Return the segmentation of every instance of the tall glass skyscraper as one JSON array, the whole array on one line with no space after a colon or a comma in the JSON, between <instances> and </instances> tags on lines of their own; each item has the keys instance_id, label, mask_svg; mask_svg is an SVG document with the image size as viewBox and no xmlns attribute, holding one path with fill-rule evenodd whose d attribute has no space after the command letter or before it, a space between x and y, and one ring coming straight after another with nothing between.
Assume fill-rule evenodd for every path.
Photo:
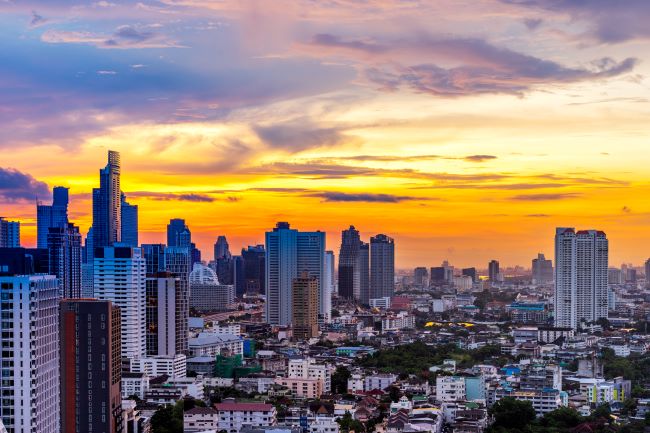
<instances>
[{"instance_id":1,"label":"tall glass skyscraper","mask_svg":"<svg viewBox=\"0 0 650 433\"><path fill-rule=\"evenodd\" d=\"M123 192L121 195L121 243L131 247L139 247L138 230L138 206L130 204L126 201L126 197Z\"/></svg>"},{"instance_id":2,"label":"tall glass skyscraper","mask_svg":"<svg viewBox=\"0 0 650 433\"><path fill-rule=\"evenodd\" d=\"M331 296L324 281L325 275L324 269L325 263L325 233L320 231L314 232L301 232L291 228L287 222L279 222L273 230L266 233L266 321L271 324L284 326L292 324L292 290L293 280L304 272L318 280L318 300L320 320L329 320L331 313Z\"/></svg>"},{"instance_id":3,"label":"tall glass skyscraper","mask_svg":"<svg viewBox=\"0 0 650 433\"><path fill-rule=\"evenodd\" d=\"M63 298L78 298L82 297L82 237L79 232L79 228L73 224L69 223L62 227L50 227L47 239L47 243L49 270L49 274L54 275L58 278L59 284Z\"/></svg>"},{"instance_id":4,"label":"tall glass skyscraper","mask_svg":"<svg viewBox=\"0 0 650 433\"><path fill-rule=\"evenodd\" d=\"M347 230L342 231L341 245L339 254L338 293L340 297L347 299L360 299L360 247L362 242L360 239L359 233L354 226L350 226Z\"/></svg>"},{"instance_id":5,"label":"tall glass skyscraper","mask_svg":"<svg viewBox=\"0 0 650 433\"><path fill-rule=\"evenodd\" d=\"M65 227L68 222L68 211L69 197L68 188L59 186L53 188L53 201L51 205L37 204L37 248L47 248L47 240L49 228L54 227L58 228Z\"/></svg>"},{"instance_id":6,"label":"tall glass skyscraper","mask_svg":"<svg viewBox=\"0 0 650 433\"><path fill-rule=\"evenodd\" d=\"M394 294L394 243L393 239L383 234L379 234L370 239L370 299L386 297L392 297Z\"/></svg>"},{"instance_id":7,"label":"tall glass skyscraper","mask_svg":"<svg viewBox=\"0 0 650 433\"><path fill-rule=\"evenodd\" d=\"M105 168L100 170L100 188L93 188L93 248L99 248L109 246L121 241L121 221L122 217L121 210L120 169L120 156L118 152L114 151L108 151L108 162Z\"/></svg>"},{"instance_id":8,"label":"tall glass skyscraper","mask_svg":"<svg viewBox=\"0 0 650 433\"><path fill-rule=\"evenodd\" d=\"M190 247L191 241L191 232L186 224L184 219L171 219L167 227L167 245L170 247Z\"/></svg>"}]
</instances>

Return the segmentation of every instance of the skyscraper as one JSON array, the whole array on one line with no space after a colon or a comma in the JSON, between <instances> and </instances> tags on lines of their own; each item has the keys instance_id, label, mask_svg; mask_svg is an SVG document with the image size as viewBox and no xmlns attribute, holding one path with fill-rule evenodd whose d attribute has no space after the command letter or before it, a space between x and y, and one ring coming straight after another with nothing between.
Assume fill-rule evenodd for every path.
<instances>
[{"instance_id":1,"label":"skyscraper","mask_svg":"<svg viewBox=\"0 0 650 433\"><path fill-rule=\"evenodd\" d=\"M266 233L266 262L265 266L266 276L266 319L268 323L275 325L291 325L293 316L291 311L292 303L292 288L293 280L304 271L318 280L319 290L318 302L320 319L329 320L331 312L331 293L326 293L327 287L324 283L324 275L325 233L320 231L314 232L301 232L291 228L287 222L279 222L272 231Z\"/></svg>"},{"instance_id":2,"label":"skyscraper","mask_svg":"<svg viewBox=\"0 0 650 433\"><path fill-rule=\"evenodd\" d=\"M591 323L608 316L608 241L604 232L593 230L582 230L577 232L572 228L557 228L555 239L555 326L578 328L582 323Z\"/></svg>"},{"instance_id":3,"label":"skyscraper","mask_svg":"<svg viewBox=\"0 0 650 433\"><path fill-rule=\"evenodd\" d=\"M100 188L93 188L93 246L95 249L113 245L121 240L121 201L120 178L120 153L113 151L108 151L108 162L105 168L100 169Z\"/></svg>"},{"instance_id":4,"label":"skyscraper","mask_svg":"<svg viewBox=\"0 0 650 433\"><path fill-rule=\"evenodd\" d=\"M184 219L171 219L167 227L167 246L172 247L191 247L191 232L186 224Z\"/></svg>"},{"instance_id":5,"label":"skyscraper","mask_svg":"<svg viewBox=\"0 0 650 433\"><path fill-rule=\"evenodd\" d=\"M20 247L20 221L9 221L0 216L0 248L16 248Z\"/></svg>"},{"instance_id":6,"label":"skyscraper","mask_svg":"<svg viewBox=\"0 0 650 433\"><path fill-rule=\"evenodd\" d=\"M46 433L58 433L60 429L60 412L59 313L59 289L56 277L48 275L21 275L19 276L0 276L0 285L2 293L1 313L2 341L3 348L0 352L0 362L2 366L2 379L0 383L0 414L7 431L25 433L31 432Z\"/></svg>"},{"instance_id":7,"label":"skyscraper","mask_svg":"<svg viewBox=\"0 0 650 433\"><path fill-rule=\"evenodd\" d=\"M292 300L293 322L293 337L298 340L305 340L319 336L318 319L318 279L310 276L307 272L302 272L300 277L294 279L292 283Z\"/></svg>"},{"instance_id":8,"label":"skyscraper","mask_svg":"<svg viewBox=\"0 0 650 433\"><path fill-rule=\"evenodd\" d=\"M324 276L324 283L326 286L325 292L333 294L336 286L335 277L335 259L333 251L325 251Z\"/></svg>"},{"instance_id":9,"label":"skyscraper","mask_svg":"<svg viewBox=\"0 0 650 433\"><path fill-rule=\"evenodd\" d=\"M648 259L645 263L645 275L646 287L649 288L650 288L650 259Z\"/></svg>"},{"instance_id":10,"label":"skyscraper","mask_svg":"<svg viewBox=\"0 0 650 433\"><path fill-rule=\"evenodd\" d=\"M61 301L60 331L61 387L61 431L75 433L98 432L116 433L122 431L123 420L120 382L121 374L120 310L109 301L85 299Z\"/></svg>"},{"instance_id":11,"label":"skyscraper","mask_svg":"<svg viewBox=\"0 0 650 433\"><path fill-rule=\"evenodd\" d=\"M126 246L135 247L139 247L138 230L138 206L129 204L126 200L126 196L122 192L121 197L121 238L120 242Z\"/></svg>"},{"instance_id":12,"label":"skyscraper","mask_svg":"<svg viewBox=\"0 0 650 433\"><path fill-rule=\"evenodd\" d=\"M370 244L362 242L359 251L359 257L360 289L360 300L362 304L369 305L370 295Z\"/></svg>"},{"instance_id":13,"label":"skyscraper","mask_svg":"<svg viewBox=\"0 0 650 433\"><path fill-rule=\"evenodd\" d=\"M361 242L359 233L354 226L350 226L347 230L342 231L341 243L339 256L338 281L338 291L339 297L346 299L360 299L360 287L360 258L359 260Z\"/></svg>"},{"instance_id":14,"label":"skyscraper","mask_svg":"<svg viewBox=\"0 0 650 433\"><path fill-rule=\"evenodd\" d=\"M258 245L256 246L249 246L243 250L242 248L241 256L243 260L244 286L245 293L252 294L265 294L265 252L264 245Z\"/></svg>"},{"instance_id":15,"label":"skyscraper","mask_svg":"<svg viewBox=\"0 0 650 433\"><path fill-rule=\"evenodd\" d=\"M218 238L214 245L214 260L216 261L222 258L227 258L231 257L231 255L228 242L225 236L218 236Z\"/></svg>"},{"instance_id":16,"label":"skyscraper","mask_svg":"<svg viewBox=\"0 0 650 433\"><path fill-rule=\"evenodd\" d=\"M496 260L491 260L488 264L488 276L490 281L493 282L498 282L500 278L499 274L500 274L499 262Z\"/></svg>"},{"instance_id":17,"label":"skyscraper","mask_svg":"<svg viewBox=\"0 0 650 433\"><path fill-rule=\"evenodd\" d=\"M121 352L123 357L134 358L144 357L146 353L146 268L145 261L140 248L134 248L117 246L111 247L95 248L94 269L94 294L96 298L110 301L120 309L121 315Z\"/></svg>"},{"instance_id":18,"label":"skyscraper","mask_svg":"<svg viewBox=\"0 0 650 433\"><path fill-rule=\"evenodd\" d=\"M77 226L69 222L64 226L48 228L47 246L49 269L49 274L57 276L63 298L78 298L82 297L82 237Z\"/></svg>"},{"instance_id":19,"label":"skyscraper","mask_svg":"<svg viewBox=\"0 0 650 433\"><path fill-rule=\"evenodd\" d=\"M537 258L532 260L532 280L533 284L548 284L553 282L553 270L552 261L545 259L545 255L540 253Z\"/></svg>"},{"instance_id":20,"label":"skyscraper","mask_svg":"<svg viewBox=\"0 0 650 433\"><path fill-rule=\"evenodd\" d=\"M427 268L425 267L416 267L414 270L414 285L421 288L426 286L428 283L428 275Z\"/></svg>"},{"instance_id":21,"label":"skyscraper","mask_svg":"<svg viewBox=\"0 0 650 433\"><path fill-rule=\"evenodd\" d=\"M54 227L64 227L68 222L68 209L69 197L68 188L59 186L53 188L53 201L51 205L37 204L37 248L47 248L47 238L49 228Z\"/></svg>"},{"instance_id":22,"label":"skyscraper","mask_svg":"<svg viewBox=\"0 0 650 433\"><path fill-rule=\"evenodd\" d=\"M392 297L394 294L394 261L395 255L393 239L383 234L379 234L370 238L370 299L386 297Z\"/></svg>"},{"instance_id":23,"label":"skyscraper","mask_svg":"<svg viewBox=\"0 0 650 433\"><path fill-rule=\"evenodd\" d=\"M146 325L147 355L164 355L171 356L184 353L187 349L187 326L182 323L184 319L186 323L188 319L181 314L187 303L180 279L170 272L159 272L147 275L146 284L147 299L146 306Z\"/></svg>"},{"instance_id":24,"label":"skyscraper","mask_svg":"<svg viewBox=\"0 0 650 433\"><path fill-rule=\"evenodd\" d=\"M174 277L178 279L179 289L175 301L175 313L177 330L176 335L177 340L176 345L177 354L186 354L188 350L188 328L189 306L190 289L189 288L189 277L192 267L190 251L189 247L168 247L164 249L165 261L165 271L170 272Z\"/></svg>"}]
</instances>

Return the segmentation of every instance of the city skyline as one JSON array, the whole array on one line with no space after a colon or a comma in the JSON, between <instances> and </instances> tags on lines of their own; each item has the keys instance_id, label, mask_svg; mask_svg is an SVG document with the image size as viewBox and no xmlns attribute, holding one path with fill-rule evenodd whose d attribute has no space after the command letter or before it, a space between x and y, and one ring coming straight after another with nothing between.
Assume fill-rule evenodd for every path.
<instances>
[{"instance_id":1,"label":"city skyline","mask_svg":"<svg viewBox=\"0 0 650 433\"><path fill-rule=\"evenodd\" d=\"M0 128L9 132L0 139L0 215L22 222L22 238L27 246L36 244L35 200L49 203L52 186L70 187L69 216L85 235L92 219L92 192L107 149L121 152L121 189L138 209L140 243L160 243L170 218L185 218L198 248L209 253L217 235L226 234L233 251L260 243L277 221L288 221L301 230L325 230L328 247L337 248L339 232L353 223L364 239L385 232L396 240L397 268L437 265L445 259L458 266L476 266L497 258L502 265L526 264L540 252L551 255L553 228L571 226L605 230L612 244L611 263L642 263L647 257L650 180L648 176L647 120L648 33L642 23L650 14L646 3L636 0L621 9L607 3L585 4L485 0L478 2L325 2L292 1L275 8L260 2L165 2L135 5L100 2L71 6L68 2L36 1L0 4L3 57Z\"/></svg>"}]
</instances>

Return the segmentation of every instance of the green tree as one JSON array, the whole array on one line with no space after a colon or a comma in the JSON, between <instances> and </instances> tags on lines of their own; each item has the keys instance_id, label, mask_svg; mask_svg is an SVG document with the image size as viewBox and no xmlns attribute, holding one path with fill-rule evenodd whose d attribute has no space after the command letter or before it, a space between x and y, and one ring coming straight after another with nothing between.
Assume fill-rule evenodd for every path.
<instances>
[{"instance_id":1,"label":"green tree","mask_svg":"<svg viewBox=\"0 0 650 433\"><path fill-rule=\"evenodd\" d=\"M520 431L535 420L536 414L531 402L518 400L511 397L506 397L496 402L490 409L490 413L494 418L495 421L491 427L490 432L503 430L511 432Z\"/></svg>"},{"instance_id":2,"label":"green tree","mask_svg":"<svg viewBox=\"0 0 650 433\"><path fill-rule=\"evenodd\" d=\"M331 376L331 387L333 392L339 394L345 394L347 391L347 382L351 375L351 373L348 368L344 366L339 366Z\"/></svg>"},{"instance_id":3,"label":"green tree","mask_svg":"<svg viewBox=\"0 0 650 433\"><path fill-rule=\"evenodd\" d=\"M154 414L151 419L152 433L183 433L183 417L184 403L182 400L173 405L166 405L159 408Z\"/></svg>"}]
</instances>

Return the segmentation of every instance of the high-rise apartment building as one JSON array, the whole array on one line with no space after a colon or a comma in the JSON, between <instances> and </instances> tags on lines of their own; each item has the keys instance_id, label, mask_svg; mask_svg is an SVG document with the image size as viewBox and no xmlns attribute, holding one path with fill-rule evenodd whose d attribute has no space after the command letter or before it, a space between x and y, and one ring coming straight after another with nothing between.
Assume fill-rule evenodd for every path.
<instances>
[{"instance_id":1,"label":"high-rise apartment building","mask_svg":"<svg viewBox=\"0 0 650 433\"><path fill-rule=\"evenodd\" d=\"M59 433L60 425L59 323L59 287L55 276L45 275L20 275L18 276L0 276L2 344L0 359L2 378L0 382L0 415L5 426L9 432L24 433L36 432L41 433Z\"/></svg>"},{"instance_id":2,"label":"high-rise apartment building","mask_svg":"<svg viewBox=\"0 0 650 433\"><path fill-rule=\"evenodd\" d=\"M394 294L394 263L395 259L394 240L384 234L380 234L370 238L370 298L373 299L385 297L392 297Z\"/></svg>"},{"instance_id":3,"label":"high-rise apartment building","mask_svg":"<svg viewBox=\"0 0 650 433\"><path fill-rule=\"evenodd\" d=\"M496 260L491 260L488 264L488 276L490 281L493 282L498 282L500 279L500 269L499 262Z\"/></svg>"},{"instance_id":4,"label":"high-rise apartment building","mask_svg":"<svg viewBox=\"0 0 650 433\"><path fill-rule=\"evenodd\" d=\"M532 280L533 284L548 284L553 282L553 269L552 260L545 259L545 255L540 253L537 258L532 260Z\"/></svg>"},{"instance_id":5,"label":"high-rise apartment building","mask_svg":"<svg viewBox=\"0 0 650 433\"><path fill-rule=\"evenodd\" d=\"M243 262L244 291L248 294L265 294L265 250L264 245L257 245L255 246L249 246L241 251L241 255Z\"/></svg>"},{"instance_id":6,"label":"high-rise apartment building","mask_svg":"<svg viewBox=\"0 0 650 433\"><path fill-rule=\"evenodd\" d=\"M335 264L335 257L333 251L325 251L324 274L324 283L326 287L325 292L333 294L336 287Z\"/></svg>"},{"instance_id":7,"label":"high-rise apartment building","mask_svg":"<svg viewBox=\"0 0 650 433\"><path fill-rule=\"evenodd\" d=\"M187 317L184 317L185 306L187 302L180 279L170 272L160 272L153 274L148 274L146 281L146 326L147 356L172 356L176 354L183 354L187 349Z\"/></svg>"},{"instance_id":8,"label":"high-rise apartment building","mask_svg":"<svg viewBox=\"0 0 650 433\"><path fill-rule=\"evenodd\" d=\"M58 227L50 227L47 238L47 245L49 269L49 274L54 275L58 278L59 284L63 298L78 298L82 297L82 237L77 226L71 223L67 223L66 225Z\"/></svg>"},{"instance_id":9,"label":"high-rise apartment building","mask_svg":"<svg viewBox=\"0 0 650 433\"><path fill-rule=\"evenodd\" d=\"M353 225L347 229L342 231L341 243L339 256L338 281L338 296L345 299L359 299L361 296L360 283L361 276L360 261L360 249L362 242L360 238L359 232Z\"/></svg>"},{"instance_id":10,"label":"high-rise apartment building","mask_svg":"<svg viewBox=\"0 0 650 433\"><path fill-rule=\"evenodd\" d=\"M123 192L121 195L121 238L120 242L125 245L131 247L139 247L138 230L138 206L130 204L126 201L126 197Z\"/></svg>"},{"instance_id":11,"label":"high-rise apartment building","mask_svg":"<svg viewBox=\"0 0 650 433\"><path fill-rule=\"evenodd\" d=\"M317 278L309 276L308 272L302 272L300 276L292 281L292 300L293 322L293 337L298 340L305 340L319 336L318 319L318 286L319 282Z\"/></svg>"},{"instance_id":12,"label":"high-rise apartment building","mask_svg":"<svg viewBox=\"0 0 650 433\"><path fill-rule=\"evenodd\" d=\"M146 356L146 264L140 248L135 248L116 246L112 247L95 248L94 268L93 272L94 282L94 294L96 298L110 301L120 309L121 315L121 351L123 357L137 358Z\"/></svg>"},{"instance_id":13,"label":"high-rise apartment building","mask_svg":"<svg viewBox=\"0 0 650 433\"><path fill-rule=\"evenodd\" d=\"M96 248L111 246L116 242L120 242L121 236L121 201L120 178L120 153L113 151L108 151L108 162L104 169L100 169L100 188L93 188L93 247Z\"/></svg>"},{"instance_id":14,"label":"high-rise apartment building","mask_svg":"<svg viewBox=\"0 0 650 433\"><path fill-rule=\"evenodd\" d=\"M20 221L9 221L0 216L0 248L20 248Z\"/></svg>"},{"instance_id":15,"label":"high-rise apartment building","mask_svg":"<svg viewBox=\"0 0 650 433\"><path fill-rule=\"evenodd\" d=\"M362 304L369 305L370 301L370 244L362 242L359 251L359 272L360 276L359 289L359 298Z\"/></svg>"},{"instance_id":16,"label":"high-rise apartment building","mask_svg":"<svg viewBox=\"0 0 650 433\"><path fill-rule=\"evenodd\" d=\"M575 329L585 323L592 323L599 319L608 317L608 241L604 231L586 230L576 231L572 228L557 228L555 239L555 324L559 327L570 327Z\"/></svg>"},{"instance_id":17,"label":"high-rise apartment building","mask_svg":"<svg viewBox=\"0 0 650 433\"><path fill-rule=\"evenodd\" d=\"M121 374L120 310L109 301L86 299L73 299L61 301L60 325L61 393L60 393L61 432L80 433L95 432L118 433L123 431L122 401L120 384Z\"/></svg>"},{"instance_id":18,"label":"high-rise apartment building","mask_svg":"<svg viewBox=\"0 0 650 433\"><path fill-rule=\"evenodd\" d=\"M51 205L44 205L40 203L37 204L37 248L47 248L47 237L49 232L49 228L53 227L57 228L66 226L68 222L68 213L69 195L68 188L59 186L53 188L53 201Z\"/></svg>"},{"instance_id":19,"label":"high-rise apartment building","mask_svg":"<svg viewBox=\"0 0 650 433\"><path fill-rule=\"evenodd\" d=\"M279 222L272 231L266 233L266 261L265 265L266 277L266 319L269 324L286 326L292 324L292 281L305 271L318 280L319 290L318 302L319 308L319 319L324 320L329 320L331 312L331 293L326 293L327 287L324 282L325 272L324 274L325 232L301 232L291 228L287 222Z\"/></svg>"}]
</instances>

